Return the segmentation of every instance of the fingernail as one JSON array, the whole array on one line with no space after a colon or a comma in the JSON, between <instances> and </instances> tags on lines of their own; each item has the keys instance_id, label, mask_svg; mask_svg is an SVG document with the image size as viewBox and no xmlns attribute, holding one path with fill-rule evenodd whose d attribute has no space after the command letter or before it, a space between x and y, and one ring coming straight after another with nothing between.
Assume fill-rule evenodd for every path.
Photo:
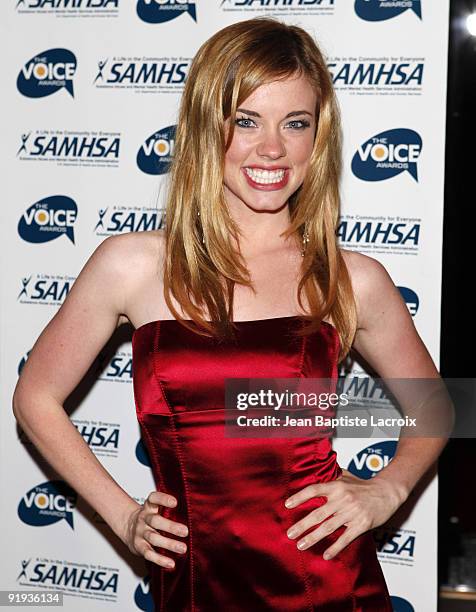
<instances>
[{"instance_id":1,"label":"fingernail","mask_svg":"<svg viewBox=\"0 0 476 612\"><path fill-rule=\"evenodd\" d=\"M288 537L292 539L293 538L297 535L297 533L295 529L290 529L287 533Z\"/></svg>"},{"instance_id":2,"label":"fingernail","mask_svg":"<svg viewBox=\"0 0 476 612\"><path fill-rule=\"evenodd\" d=\"M324 560L329 560L331 557L332 556L328 553L324 553L323 556Z\"/></svg>"},{"instance_id":3,"label":"fingernail","mask_svg":"<svg viewBox=\"0 0 476 612\"><path fill-rule=\"evenodd\" d=\"M181 528L180 531L179 529L180 535L184 536L188 535L188 530L185 526L185 528Z\"/></svg>"},{"instance_id":4,"label":"fingernail","mask_svg":"<svg viewBox=\"0 0 476 612\"><path fill-rule=\"evenodd\" d=\"M293 502L289 500L286 500L285 502L285 506L288 508L292 506Z\"/></svg>"},{"instance_id":5,"label":"fingernail","mask_svg":"<svg viewBox=\"0 0 476 612\"><path fill-rule=\"evenodd\" d=\"M305 541L300 541L299 543L298 541L297 547L301 550L306 548L307 544Z\"/></svg>"}]
</instances>

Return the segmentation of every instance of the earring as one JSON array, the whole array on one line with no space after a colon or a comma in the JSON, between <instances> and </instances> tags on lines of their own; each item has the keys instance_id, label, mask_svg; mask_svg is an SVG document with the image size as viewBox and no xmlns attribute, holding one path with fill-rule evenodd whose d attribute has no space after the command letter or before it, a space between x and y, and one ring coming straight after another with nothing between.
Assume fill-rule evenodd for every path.
<instances>
[{"instance_id":1,"label":"earring","mask_svg":"<svg viewBox=\"0 0 476 612\"><path fill-rule=\"evenodd\" d=\"M301 256L303 257L305 256L306 246L309 241L309 235L305 226L303 233L302 241Z\"/></svg>"},{"instance_id":2,"label":"earring","mask_svg":"<svg viewBox=\"0 0 476 612\"><path fill-rule=\"evenodd\" d=\"M202 244L205 244L205 240L203 232L203 228L202 230ZM197 215L199 219L200 222L200 211L197 211Z\"/></svg>"}]
</instances>

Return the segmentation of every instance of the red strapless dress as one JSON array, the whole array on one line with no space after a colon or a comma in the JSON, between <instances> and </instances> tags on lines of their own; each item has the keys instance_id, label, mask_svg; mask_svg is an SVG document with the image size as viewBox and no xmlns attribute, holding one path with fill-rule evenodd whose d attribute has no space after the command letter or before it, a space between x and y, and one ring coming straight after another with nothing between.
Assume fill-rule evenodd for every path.
<instances>
[{"instance_id":1,"label":"red strapless dress","mask_svg":"<svg viewBox=\"0 0 476 612\"><path fill-rule=\"evenodd\" d=\"M162 549L156 549L175 560L175 569L165 569L148 561L150 586L156 612L313 612L392 612L392 606L371 533L365 532L329 562L322 558L323 551L344 531L342 527L308 549L300 551L286 533L289 527L312 510L325 503L325 497L314 498L292 509L285 508L283 500L311 483L333 480L342 474L329 438L231 438L224 435L225 378L337 378L338 334L332 325L323 322L319 331L302 339L287 333L303 322L298 316L268 319L238 322L238 342L218 343L212 338L200 336L174 320L152 321L136 329L132 338L134 398L143 439L149 453L157 489L174 495L178 500L176 508L163 509L163 516L188 524L189 534L184 540L189 548L183 555Z\"/></svg>"}]
</instances>

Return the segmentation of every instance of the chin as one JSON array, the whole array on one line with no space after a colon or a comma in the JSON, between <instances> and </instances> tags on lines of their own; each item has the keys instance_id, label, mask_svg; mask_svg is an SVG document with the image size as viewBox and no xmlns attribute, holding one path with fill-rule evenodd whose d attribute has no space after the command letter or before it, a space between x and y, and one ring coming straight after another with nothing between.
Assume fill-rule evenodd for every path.
<instances>
[{"instance_id":1,"label":"chin","mask_svg":"<svg viewBox=\"0 0 476 612\"><path fill-rule=\"evenodd\" d=\"M271 202L267 201L256 201L256 199L248 199L244 200L245 204L250 208L256 211L268 212L272 212L277 211L283 208L287 204L288 198L279 201L275 201Z\"/></svg>"}]
</instances>

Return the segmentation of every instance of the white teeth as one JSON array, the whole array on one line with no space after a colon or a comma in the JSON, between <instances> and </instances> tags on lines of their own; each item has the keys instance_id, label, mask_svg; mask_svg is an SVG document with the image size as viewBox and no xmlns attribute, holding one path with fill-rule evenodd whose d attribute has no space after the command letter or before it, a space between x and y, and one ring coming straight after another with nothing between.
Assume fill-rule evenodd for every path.
<instances>
[{"instance_id":1,"label":"white teeth","mask_svg":"<svg viewBox=\"0 0 476 612\"><path fill-rule=\"evenodd\" d=\"M254 181L261 184L268 184L277 183L282 181L285 173L285 169L272 171L267 170L251 168L245 168L246 173Z\"/></svg>"}]
</instances>

